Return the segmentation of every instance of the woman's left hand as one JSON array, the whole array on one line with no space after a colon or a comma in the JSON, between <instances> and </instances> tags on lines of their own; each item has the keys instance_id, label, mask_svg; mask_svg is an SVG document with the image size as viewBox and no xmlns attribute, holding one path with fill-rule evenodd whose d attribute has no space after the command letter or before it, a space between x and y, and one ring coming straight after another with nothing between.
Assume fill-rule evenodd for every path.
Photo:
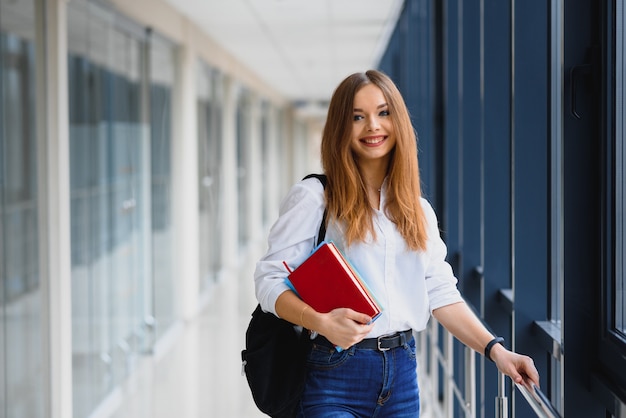
<instances>
[{"instance_id":1,"label":"woman's left hand","mask_svg":"<svg viewBox=\"0 0 626 418\"><path fill-rule=\"evenodd\" d=\"M491 349L490 356L493 360L500 371L510 377L516 383L523 383L527 384L532 383L538 387L539 387L539 375L533 360L529 356L523 355L511 351L499 344L497 344Z\"/></svg>"}]
</instances>

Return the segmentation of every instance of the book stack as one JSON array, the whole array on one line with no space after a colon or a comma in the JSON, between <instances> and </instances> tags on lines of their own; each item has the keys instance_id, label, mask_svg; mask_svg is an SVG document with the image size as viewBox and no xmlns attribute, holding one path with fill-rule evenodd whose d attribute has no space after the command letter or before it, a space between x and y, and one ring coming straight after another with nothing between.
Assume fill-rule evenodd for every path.
<instances>
[{"instance_id":1,"label":"book stack","mask_svg":"<svg viewBox=\"0 0 626 418\"><path fill-rule=\"evenodd\" d=\"M285 264L290 273L285 281L300 298L318 312L325 313L337 308L349 308L368 315L374 320L381 314L382 308L355 268L351 265L336 246L331 242L325 241L320 244L304 262L293 271Z\"/></svg>"}]
</instances>

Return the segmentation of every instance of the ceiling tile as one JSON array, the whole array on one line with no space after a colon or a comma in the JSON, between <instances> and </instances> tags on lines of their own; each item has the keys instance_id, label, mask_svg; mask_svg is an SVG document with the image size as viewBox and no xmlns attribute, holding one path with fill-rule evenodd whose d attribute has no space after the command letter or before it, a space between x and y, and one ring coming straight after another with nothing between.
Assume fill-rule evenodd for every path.
<instances>
[{"instance_id":1,"label":"ceiling tile","mask_svg":"<svg viewBox=\"0 0 626 418\"><path fill-rule=\"evenodd\" d=\"M336 86L343 78L351 73L376 67L379 54L394 26L404 1L400 0L308 0L166 0L175 8L181 11L210 37L271 87L291 100L298 103L327 101Z\"/></svg>"}]
</instances>

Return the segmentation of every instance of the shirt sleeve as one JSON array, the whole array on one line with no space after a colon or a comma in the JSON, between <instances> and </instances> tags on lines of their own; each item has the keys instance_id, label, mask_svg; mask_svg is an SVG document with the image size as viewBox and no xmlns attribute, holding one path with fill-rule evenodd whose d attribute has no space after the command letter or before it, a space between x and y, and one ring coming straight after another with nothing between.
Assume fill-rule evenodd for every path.
<instances>
[{"instance_id":1,"label":"shirt sleeve","mask_svg":"<svg viewBox=\"0 0 626 418\"><path fill-rule=\"evenodd\" d=\"M288 274L283 262L287 263L292 271L301 264L308 256L314 248L325 206L323 185L314 177L300 182L293 186L281 203L278 218L270 230L268 238L268 249L265 255L257 262L254 276L256 297L264 311L276 314L275 303L279 295L289 289L284 280Z\"/></svg>"},{"instance_id":2,"label":"shirt sleeve","mask_svg":"<svg viewBox=\"0 0 626 418\"><path fill-rule=\"evenodd\" d=\"M422 198L422 203L427 221L428 235L427 253L426 284L429 299L430 311L451 304L464 301L457 287L457 280L450 265L446 260L447 254L447 248L441 237L439 229L437 217L431 205Z\"/></svg>"}]
</instances>

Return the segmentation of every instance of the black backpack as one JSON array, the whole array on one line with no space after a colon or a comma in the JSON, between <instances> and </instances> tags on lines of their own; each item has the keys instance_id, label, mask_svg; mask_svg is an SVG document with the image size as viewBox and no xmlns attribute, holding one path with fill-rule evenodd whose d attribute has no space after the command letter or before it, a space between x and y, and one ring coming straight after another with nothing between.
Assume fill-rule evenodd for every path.
<instances>
[{"instance_id":1,"label":"black backpack","mask_svg":"<svg viewBox=\"0 0 626 418\"><path fill-rule=\"evenodd\" d=\"M279 318L272 313L263 312L259 304L254 311L246 332L245 343L245 349L241 352L242 366L255 403L260 411L274 418L292 418L296 416L298 406L304 387L306 376L306 359L311 342L308 331L304 330L298 334L291 323ZM326 212L325 210L318 234L317 246L324 240L326 229ZM316 177L326 187L326 175L312 174L303 178Z\"/></svg>"}]
</instances>

